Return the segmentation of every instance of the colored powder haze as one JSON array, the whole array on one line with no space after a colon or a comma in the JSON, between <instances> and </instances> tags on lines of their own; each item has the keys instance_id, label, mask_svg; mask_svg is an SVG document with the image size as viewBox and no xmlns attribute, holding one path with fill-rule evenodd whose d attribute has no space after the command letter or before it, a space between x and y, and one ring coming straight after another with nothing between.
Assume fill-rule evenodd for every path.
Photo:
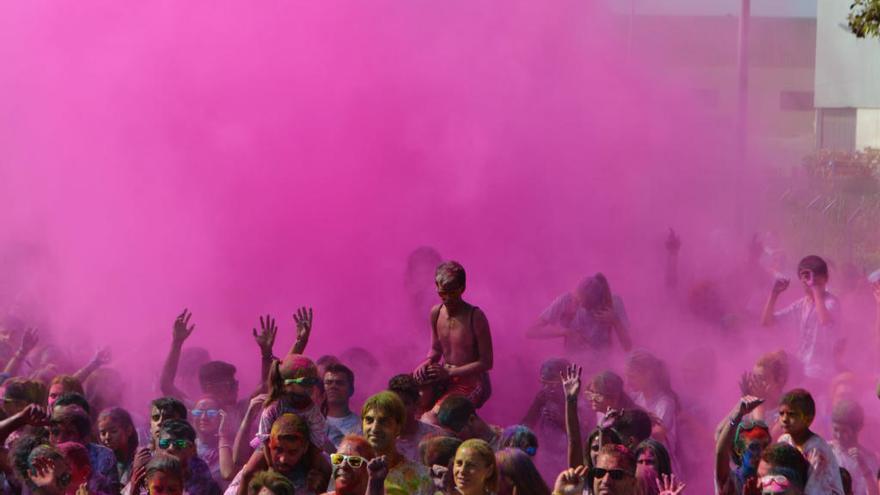
<instances>
[{"instance_id":1,"label":"colored powder haze","mask_svg":"<svg viewBox=\"0 0 880 495\"><path fill-rule=\"evenodd\" d=\"M736 357L703 325L670 317L676 308L663 286L663 243L668 227L675 226L684 240L682 268L726 285L745 259L762 197L746 175L745 226L735 227L733 128L707 121L685 82L672 85L660 60L630 56L607 14L582 2L496 2L471 0L436 2L180 2L4 3L0 20L0 157L2 308L59 339L78 363L104 343L113 347L115 365L129 378L124 401L140 414L152 396L175 316L186 306L193 311L196 331L189 342L237 365L245 385L256 382L259 354L250 334L259 314L274 313L281 325L275 353L282 353L294 340L292 313L299 304L315 306L315 329L308 355L338 354L350 346L365 346L383 362L382 371L358 377L363 395L395 373L412 370L428 349L428 306L412 308L403 283L408 252L429 245L468 268L468 299L487 311L496 345L495 394L484 414L501 425L519 421L538 387L538 363L561 352L560 343L526 341L523 333L541 310L585 275L603 271L627 304L636 346L650 348L669 360L680 392L694 369L718 395L706 421L714 424L737 400L736 378L760 352L781 344L745 345ZM716 383L706 365L717 366L723 378ZM762 297L769 279L755 277ZM431 274L425 274L424 290L431 291ZM706 348L720 347L717 361Z\"/></svg>"}]
</instances>

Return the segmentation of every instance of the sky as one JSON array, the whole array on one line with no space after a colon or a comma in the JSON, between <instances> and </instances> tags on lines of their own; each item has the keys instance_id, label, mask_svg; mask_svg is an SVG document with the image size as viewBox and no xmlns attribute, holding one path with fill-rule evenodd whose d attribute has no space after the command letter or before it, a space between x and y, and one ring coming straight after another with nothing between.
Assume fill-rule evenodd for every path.
<instances>
[{"instance_id":1,"label":"sky","mask_svg":"<svg viewBox=\"0 0 880 495\"><path fill-rule=\"evenodd\" d=\"M618 9L629 10L631 1L635 3L636 12L665 15L738 15L740 7L740 0L609 0L605 0ZM816 17L816 0L752 0L752 14L756 16L775 16Z\"/></svg>"}]
</instances>

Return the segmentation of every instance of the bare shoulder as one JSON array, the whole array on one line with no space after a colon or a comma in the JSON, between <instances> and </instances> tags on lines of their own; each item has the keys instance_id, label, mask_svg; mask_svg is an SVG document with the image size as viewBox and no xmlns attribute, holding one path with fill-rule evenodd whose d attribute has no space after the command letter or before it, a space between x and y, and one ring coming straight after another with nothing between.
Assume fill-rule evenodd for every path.
<instances>
[{"instance_id":1,"label":"bare shoulder","mask_svg":"<svg viewBox=\"0 0 880 495\"><path fill-rule=\"evenodd\" d=\"M481 308L475 306L473 310L474 312L473 316L474 320L475 326L488 326L488 319L486 315Z\"/></svg>"}]
</instances>

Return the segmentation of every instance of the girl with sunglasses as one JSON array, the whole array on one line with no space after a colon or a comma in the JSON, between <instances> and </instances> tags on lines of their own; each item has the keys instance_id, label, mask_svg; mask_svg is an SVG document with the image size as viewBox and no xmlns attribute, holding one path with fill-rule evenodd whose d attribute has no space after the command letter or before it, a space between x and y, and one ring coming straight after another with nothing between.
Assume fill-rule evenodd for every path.
<instances>
[{"instance_id":1,"label":"girl with sunglasses","mask_svg":"<svg viewBox=\"0 0 880 495\"><path fill-rule=\"evenodd\" d=\"M308 357L298 354L289 354L281 360L276 360L272 363L267 380L269 393L265 406L261 414L256 438L251 442L251 446L256 449L254 456L260 455L259 448L268 438L273 424L278 418L287 413L296 414L307 422L312 444L328 453L333 453L336 449L326 437L326 421L319 407L312 399L313 388L319 383L317 366Z\"/></svg>"},{"instance_id":2,"label":"girl with sunglasses","mask_svg":"<svg viewBox=\"0 0 880 495\"><path fill-rule=\"evenodd\" d=\"M198 456L204 460L210 468L213 479L224 489L235 474L235 469L232 451L233 437L226 424L227 415L220 408L219 402L212 398L206 397L197 401L190 413L197 436L196 444Z\"/></svg>"}]
</instances>

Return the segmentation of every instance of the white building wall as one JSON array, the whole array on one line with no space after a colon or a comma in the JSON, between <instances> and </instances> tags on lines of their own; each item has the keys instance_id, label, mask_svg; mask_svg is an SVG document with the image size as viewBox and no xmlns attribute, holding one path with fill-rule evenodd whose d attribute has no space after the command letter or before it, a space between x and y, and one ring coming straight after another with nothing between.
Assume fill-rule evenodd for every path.
<instances>
[{"instance_id":1,"label":"white building wall","mask_svg":"<svg viewBox=\"0 0 880 495\"><path fill-rule=\"evenodd\" d=\"M856 148L861 149L869 147L880 149L880 109L859 109L857 113L856 132Z\"/></svg>"},{"instance_id":2,"label":"white building wall","mask_svg":"<svg viewBox=\"0 0 880 495\"><path fill-rule=\"evenodd\" d=\"M880 39L859 39L849 31L846 19L851 2L844 0L817 0L817 35L815 85L815 104L817 108L880 108Z\"/></svg>"}]
</instances>

